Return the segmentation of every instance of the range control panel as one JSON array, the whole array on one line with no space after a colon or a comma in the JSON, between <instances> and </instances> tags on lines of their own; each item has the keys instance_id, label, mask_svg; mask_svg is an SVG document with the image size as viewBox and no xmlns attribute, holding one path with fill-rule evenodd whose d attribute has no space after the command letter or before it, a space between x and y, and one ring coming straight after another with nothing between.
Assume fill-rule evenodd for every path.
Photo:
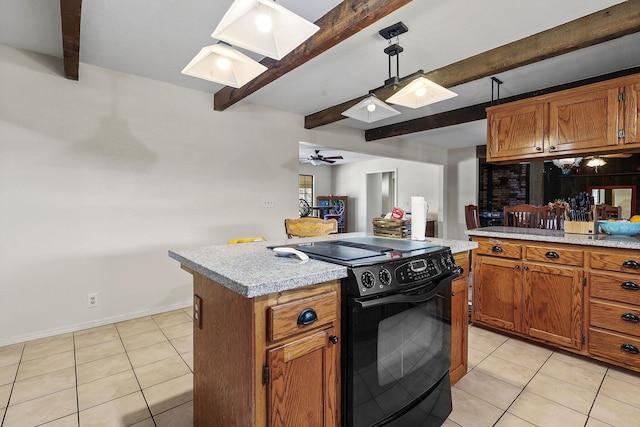
<instances>
[{"instance_id":1,"label":"range control panel","mask_svg":"<svg viewBox=\"0 0 640 427\"><path fill-rule=\"evenodd\" d=\"M407 287L415 286L448 275L457 268L453 257L449 248L444 248L439 251L396 260L391 260L381 263L350 268L348 283L348 291L349 295L364 296L385 293Z\"/></svg>"}]
</instances>

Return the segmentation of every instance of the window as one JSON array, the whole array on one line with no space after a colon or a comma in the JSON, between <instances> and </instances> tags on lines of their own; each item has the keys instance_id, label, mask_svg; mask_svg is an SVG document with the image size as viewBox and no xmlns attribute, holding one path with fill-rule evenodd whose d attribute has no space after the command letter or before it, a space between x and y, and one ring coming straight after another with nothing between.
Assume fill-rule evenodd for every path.
<instances>
[{"instance_id":1,"label":"window","mask_svg":"<svg viewBox=\"0 0 640 427\"><path fill-rule=\"evenodd\" d=\"M305 175L299 174L299 198L304 200L310 205L308 206L313 206L313 175Z\"/></svg>"}]
</instances>

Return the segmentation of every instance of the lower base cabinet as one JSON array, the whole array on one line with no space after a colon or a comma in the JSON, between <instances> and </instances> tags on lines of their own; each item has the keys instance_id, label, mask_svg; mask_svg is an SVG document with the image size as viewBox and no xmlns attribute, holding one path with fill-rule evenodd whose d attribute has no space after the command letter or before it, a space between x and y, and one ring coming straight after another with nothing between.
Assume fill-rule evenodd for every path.
<instances>
[{"instance_id":1,"label":"lower base cabinet","mask_svg":"<svg viewBox=\"0 0 640 427\"><path fill-rule=\"evenodd\" d=\"M467 373L468 365L468 336L469 308L468 289L469 285L468 281L469 267L470 267L468 253L464 252L453 255L458 266L462 269L462 274L452 282L452 292L451 323L452 336L451 343L452 347L451 358L450 378L452 385L461 379Z\"/></svg>"},{"instance_id":2,"label":"lower base cabinet","mask_svg":"<svg viewBox=\"0 0 640 427\"><path fill-rule=\"evenodd\" d=\"M640 372L640 251L631 249L590 247L581 245L531 242L513 239L496 239L474 236L473 240L479 243L474 255L473 276L473 320L474 324L546 344L634 371Z\"/></svg>"},{"instance_id":3,"label":"lower base cabinet","mask_svg":"<svg viewBox=\"0 0 640 427\"><path fill-rule=\"evenodd\" d=\"M340 282L337 281L250 299L246 298L203 276L194 273L195 306L199 317L194 320L194 426L287 427L340 427L340 323ZM298 317L309 318L318 318L308 325L298 324Z\"/></svg>"}]
</instances>

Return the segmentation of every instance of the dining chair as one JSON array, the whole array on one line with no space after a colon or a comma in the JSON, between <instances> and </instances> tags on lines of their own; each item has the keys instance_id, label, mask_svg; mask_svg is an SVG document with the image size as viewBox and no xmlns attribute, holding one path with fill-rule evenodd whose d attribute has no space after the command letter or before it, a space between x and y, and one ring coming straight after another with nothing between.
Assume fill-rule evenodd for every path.
<instances>
[{"instance_id":1,"label":"dining chair","mask_svg":"<svg viewBox=\"0 0 640 427\"><path fill-rule=\"evenodd\" d=\"M327 219L327 220L311 217L304 217L297 219L285 219L284 223L285 225L285 231L288 238L299 237L308 237L328 235L338 232L338 221L335 219Z\"/></svg>"},{"instance_id":2,"label":"dining chair","mask_svg":"<svg viewBox=\"0 0 640 427\"><path fill-rule=\"evenodd\" d=\"M621 219L622 215L622 206L613 206L606 204L595 204L597 219L603 220L614 219Z\"/></svg>"},{"instance_id":3,"label":"dining chair","mask_svg":"<svg viewBox=\"0 0 640 427\"><path fill-rule=\"evenodd\" d=\"M541 206L539 207L526 204L504 207L504 226L527 228L532 228L547 229L547 215L548 211L546 206Z\"/></svg>"},{"instance_id":4,"label":"dining chair","mask_svg":"<svg viewBox=\"0 0 640 427\"><path fill-rule=\"evenodd\" d=\"M465 205L465 217L467 230L478 228L482 227L481 226L479 214L478 207L477 205Z\"/></svg>"},{"instance_id":5,"label":"dining chair","mask_svg":"<svg viewBox=\"0 0 640 427\"><path fill-rule=\"evenodd\" d=\"M560 206L556 206L552 207L546 206L547 212L546 227L547 229L564 230L564 218L565 208Z\"/></svg>"}]
</instances>

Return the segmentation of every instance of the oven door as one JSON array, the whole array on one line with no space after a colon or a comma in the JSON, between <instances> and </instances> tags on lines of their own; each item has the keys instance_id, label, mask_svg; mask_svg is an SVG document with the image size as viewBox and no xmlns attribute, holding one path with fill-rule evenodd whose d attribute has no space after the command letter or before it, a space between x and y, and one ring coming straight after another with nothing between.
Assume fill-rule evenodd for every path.
<instances>
[{"instance_id":1,"label":"oven door","mask_svg":"<svg viewBox=\"0 0 640 427\"><path fill-rule=\"evenodd\" d=\"M345 351L344 364L344 419L348 427L393 426L418 426L441 425L451 411L451 401L448 375L451 359L451 282L456 275L452 275L436 284L430 283L403 293L397 293L374 299L349 298L345 312L348 342L343 344Z\"/></svg>"}]
</instances>

